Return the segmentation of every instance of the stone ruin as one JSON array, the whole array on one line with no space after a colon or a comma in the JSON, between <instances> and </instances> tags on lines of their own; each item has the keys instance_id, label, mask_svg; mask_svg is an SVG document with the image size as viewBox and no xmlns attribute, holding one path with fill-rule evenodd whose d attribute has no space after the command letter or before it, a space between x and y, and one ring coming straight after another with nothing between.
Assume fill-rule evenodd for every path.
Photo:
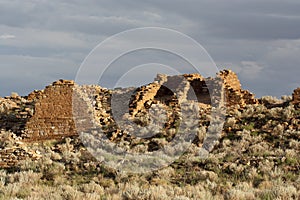
<instances>
[{"instance_id":1,"label":"stone ruin","mask_svg":"<svg viewBox=\"0 0 300 200\"><path fill-rule=\"evenodd\" d=\"M74 81L60 80L48 86L43 90L31 92L27 97L21 97L16 94L11 95L10 97L0 98L0 130L13 132L20 141L20 143L51 139L60 139L71 136L78 136L79 131L88 129L92 130L100 127L106 136L113 141L117 141L123 138L134 141L130 133L123 130L116 123L112 112L111 103L112 95L127 95L129 98L129 102L123 102L122 98L118 103L126 107L128 113L127 117L136 123L142 126L147 125L145 118L150 108L154 105L162 104L167 111L169 116L168 120L164 125L164 129L169 130L174 129L179 119L180 103L187 101L195 101L202 109L209 109L213 106L236 106L243 107L249 104L255 104L259 103L252 93L246 90L243 90L236 74L229 70L223 70L214 78L205 78L198 74L185 74L181 76L169 76L158 74L154 82L137 88L130 88L119 90L111 90L93 85L78 86ZM0 156L1 154L0 166L6 166L14 163L13 159L9 159L11 155L19 155L20 159L24 157L35 158L39 156L32 152L27 152L19 148L15 149L0 149ZM300 105L300 87L294 91L292 103ZM78 118L74 117L74 112L83 113L89 113ZM168 132L168 140L171 140L175 133ZM75 119L81 123L76 125Z\"/></svg>"},{"instance_id":2,"label":"stone ruin","mask_svg":"<svg viewBox=\"0 0 300 200\"><path fill-rule=\"evenodd\" d=\"M198 74L185 74L182 76L168 76L159 74L153 83L140 87L133 98L132 103L130 106L130 112L132 115L136 115L141 112L143 113L153 102L162 101L167 102L167 104L175 98L198 101L200 107L206 107L223 101L228 106L233 106L238 105L242 107L248 104L257 104L258 102L254 95L248 91L241 88L240 82L236 74L230 70L223 70L214 78L205 78ZM182 79L186 80L190 83L185 85ZM213 99L215 98L222 98L220 99ZM178 93L184 93L179 95Z\"/></svg>"},{"instance_id":3,"label":"stone ruin","mask_svg":"<svg viewBox=\"0 0 300 200\"><path fill-rule=\"evenodd\" d=\"M77 86L74 81L60 80L48 86L43 90L31 92L27 97L21 97L17 95L0 99L0 126L2 130L11 131L20 136L26 141L32 141L50 139L57 139L70 136L78 135L73 116L74 92L79 93L89 93L89 99L93 105L93 111L95 120L102 126L108 127L106 132L110 133L110 137L115 137L113 133L121 133L115 123L111 112L110 101L113 91L97 86ZM134 118L147 112L151 105L161 101L170 108L179 110L178 103L185 99L198 101L200 106L209 107L213 102L210 93L222 91L214 91L213 87L217 81L222 82L223 93L215 96L223 96L226 100L227 106L253 104L258 102L252 93L241 89L241 85L235 73L229 70L224 70L219 73L216 79L209 78L205 78L198 74L185 74L182 76L174 76L158 75L154 82L137 88L131 96L130 102L128 106L128 112ZM74 106L83 110L87 109L86 105L80 105ZM224 101L219 99L214 101Z\"/></svg>"}]
</instances>

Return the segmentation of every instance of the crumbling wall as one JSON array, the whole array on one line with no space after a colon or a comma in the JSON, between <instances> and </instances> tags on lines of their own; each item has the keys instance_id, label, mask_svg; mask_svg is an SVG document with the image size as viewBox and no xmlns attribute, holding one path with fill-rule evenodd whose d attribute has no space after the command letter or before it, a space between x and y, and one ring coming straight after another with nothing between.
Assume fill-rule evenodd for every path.
<instances>
[{"instance_id":1,"label":"crumbling wall","mask_svg":"<svg viewBox=\"0 0 300 200\"><path fill-rule=\"evenodd\" d=\"M295 106L296 105L300 106L300 87L296 89L295 89L292 96L292 102Z\"/></svg>"},{"instance_id":2,"label":"crumbling wall","mask_svg":"<svg viewBox=\"0 0 300 200\"><path fill-rule=\"evenodd\" d=\"M141 110L150 105L161 86L160 84L156 83L150 83L150 84L143 86L142 86L136 90L135 94L132 96L131 101L129 107L129 113L134 116L135 115Z\"/></svg>"},{"instance_id":3,"label":"crumbling wall","mask_svg":"<svg viewBox=\"0 0 300 200\"><path fill-rule=\"evenodd\" d=\"M77 101L73 101L74 105L73 109L75 116L72 116L77 118L76 128L79 134L81 131L88 132L95 132L92 130L96 130L96 132L99 132L99 128L101 129L101 133L105 134L108 139L113 140L120 139L121 136L123 136L123 133L116 123L112 112L111 105L112 91L108 89L95 85L89 86L85 85L83 86L76 86L74 91L76 95L74 98L79 100ZM125 106L128 108L128 105Z\"/></svg>"},{"instance_id":4,"label":"crumbling wall","mask_svg":"<svg viewBox=\"0 0 300 200\"><path fill-rule=\"evenodd\" d=\"M223 70L218 74L224 81L225 91L227 106L230 106L239 105L243 107L248 104L256 104L259 102L258 101L253 94L248 91L241 88L241 85L236 73L230 70Z\"/></svg>"},{"instance_id":5,"label":"crumbling wall","mask_svg":"<svg viewBox=\"0 0 300 200\"><path fill-rule=\"evenodd\" d=\"M239 80L237 74L230 70L222 70L224 71L219 71L221 72L217 75L219 76L223 79L224 83L224 85L231 88L236 91L242 90L241 89L241 84Z\"/></svg>"},{"instance_id":6,"label":"crumbling wall","mask_svg":"<svg viewBox=\"0 0 300 200\"><path fill-rule=\"evenodd\" d=\"M242 90L240 82L236 74L230 70L223 70L214 78L205 78L198 74L185 74L182 76L168 76L159 74L156 78L154 83L150 83L149 85L143 86L138 89L133 99L131 106L131 114L135 115L137 113L144 109L147 109L147 103L155 101L155 96L164 96L161 94L162 86L170 89L178 100L182 99L193 100L198 101L200 106L211 105L215 102L225 101L226 105L229 106L239 105L242 107L248 104L254 104L258 103L258 101L253 94L246 90ZM220 100L212 102L215 97L220 97L222 95ZM187 81L191 84L184 84L184 81ZM222 88L219 84L223 84ZM221 91L215 91L217 90L223 90ZM154 95L160 93L159 95ZM167 93L164 95L168 95Z\"/></svg>"},{"instance_id":7,"label":"crumbling wall","mask_svg":"<svg viewBox=\"0 0 300 200\"><path fill-rule=\"evenodd\" d=\"M198 103L204 104L211 105L211 101L210 92L207 82L208 84L208 82L205 78L198 74L184 74L184 77L189 81L190 85L190 86L187 97L188 100L194 100L200 102Z\"/></svg>"},{"instance_id":8,"label":"crumbling wall","mask_svg":"<svg viewBox=\"0 0 300 200\"><path fill-rule=\"evenodd\" d=\"M25 145L22 146L17 146L9 148L1 149L0 150L0 168L5 168L14 166L20 161L28 159L35 160L39 159L42 156L36 153L37 152L30 151L29 152Z\"/></svg>"},{"instance_id":9,"label":"crumbling wall","mask_svg":"<svg viewBox=\"0 0 300 200\"><path fill-rule=\"evenodd\" d=\"M14 93L10 97L0 98L0 129L3 130L7 131L9 130L13 132L18 135L20 135L24 132L25 126L25 125L29 119L33 116L34 102L28 100Z\"/></svg>"}]
</instances>

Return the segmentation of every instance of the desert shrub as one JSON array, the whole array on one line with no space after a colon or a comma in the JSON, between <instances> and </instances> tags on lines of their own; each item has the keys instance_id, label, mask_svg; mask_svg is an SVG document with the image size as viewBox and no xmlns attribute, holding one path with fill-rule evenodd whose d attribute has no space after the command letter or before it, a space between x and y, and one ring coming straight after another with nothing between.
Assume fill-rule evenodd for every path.
<instances>
[{"instance_id":1,"label":"desert shrub","mask_svg":"<svg viewBox=\"0 0 300 200\"><path fill-rule=\"evenodd\" d=\"M80 186L80 191L86 194L89 193L96 193L100 195L100 194L103 195L104 193L104 188L100 185L96 183L93 181L89 182L91 183L84 184Z\"/></svg>"},{"instance_id":2,"label":"desert shrub","mask_svg":"<svg viewBox=\"0 0 300 200\"><path fill-rule=\"evenodd\" d=\"M279 104L283 102L283 100L276 98L278 97L268 96L264 96L262 97L261 98L261 99L263 103L274 104Z\"/></svg>"},{"instance_id":3,"label":"desert shrub","mask_svg":"<svg viewBox=\"0 0 300 200\"><path fill-rule=\"evenodd\" d=\"M42 175L41 173L36 173L31 170L27 171L16 172L12 174L8 174L6 178L6 180L10 183L30 184L34 184L38 183Z\"/></svg>"},{"instance_id":4,"label":"desert shrub","mask_svg":"<svg viewBox=\"0 0 300 200\"><path fill-rule=\"evenodd\" d=\"M65 167L64 164L58 162L54 162L50 164L43 167L42 170L42 174L43 174L42 178L50 181L54 181L56 177L61 176L63 175L65 171Z\"/></svg>"},{"instance_id":5,"label":"desert shrub","mask_svg":"<svg viewBox=\"0 0 300 200\"><path fill-rule=\"evenodd\" d=\"M60 188L48 186L43 185L39 185L39 186L33 188L33 192L31 192L30 197L27 199L34 200L38 200L42 199L49 200L55 199L56 200L64 200L63 195L62 197L62 192L63 192Z\"/></svg>"},{"instance_id":6,"label":"desert shrub","mask_svg":"<svg viewBox=\"0 0 300 200\"><path fill-rule=\"evenodd\" d=\"M297 190L294 186L290 185L286 185L286 183L278 181L277 185L276 186L272 188L273 193L274 193L276 198L287 199L296 199L298 195L297 192Z\"/></svg>"},{"instance_id":7,"label":"desert shrub","mask_svg":"<svg viewBox=\"0 0 300 200\"><path fill-rule=\"evenodd\" d=\"M235 200L255 200L256 198L252 187L248 185L245 189L243 185L242 188L239 184L238 186L229 190L226 195L226 199ZM242 182L241 184L243 184Z\"/></svg>"},{"instance_id":8,"label":"desert shrub","mask_svg":"<svg viewBox=\"0 0 300 200\"><path fill-rule=\"evenodd\" d=\"M282 119L282 112L283 108L281 107L277 107L269 109L267 113L266 114L267 118L274 119L274 118L277 119Z\"/></svg>"},{"instance_id":9,"label":"desert shrub","mask_svg":"<svg viewBox=\"0 0 300 200\"><path fill-rule=\"evenodd\" d=\"M281 95L281 100L284 102L288 102L292 100L292 96L290 95L283 95L282 97Z\"/></svg>"},{"instance_id":10,"label":"desert shrub","mask_svg":"<svg viewBox=\"0 0 300 200\"><path fill-rule=\"evenodd\" d=\"M295 109L293 105L291 105L283 109L282 114L282 119L286 121L287 121L293 117L294 117L295 113Z\"/></svg>"},{"instance_id":11,"label":"desert shrub","mask_svg":"<svg viewBox=\"0 0 300 200\"><path fill-rule=\"evenodd\" d=\"M6 171L4 170L0 170L0 188L4 187L4 186L6 182Z\"/></svg>"}]
</instances>

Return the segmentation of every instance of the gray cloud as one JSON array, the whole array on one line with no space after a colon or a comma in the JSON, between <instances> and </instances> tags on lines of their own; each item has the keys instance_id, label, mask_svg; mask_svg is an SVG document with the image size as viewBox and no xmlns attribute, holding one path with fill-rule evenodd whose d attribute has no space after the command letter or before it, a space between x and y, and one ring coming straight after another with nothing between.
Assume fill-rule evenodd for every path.
<instances>
[{"instance_id":1,"label":"gray cloud","mask_svg":"<svg viewBox=\"0 0 300 200\"><path fill-rule=\"evenodd\" d=\"M39 57L41 58L27 56L15 55L2 55L0 58L1 62L0 66L1 70L0 77L1 92L3 92L3 95L9 95L13 91L17 92L21 95L26 95L34 89L43 89L43 87L51 83L55 80L62 78L67 78L72 79L75 75L77 69L71 66L74 66L74 62L67 60L55 58L47 58Z\"/></svg>"},{"instance_id":2,"label":"gray cloud","mask_svg":"<svg viewBox=\"0 0 300 200\"><path fill-rule=\"evenodd\" d=\"M3 0L0 3L0 67L1 71L0 80L0 95L6 95L13 91L17 91L24 94L36 88L40 88L58 78L66 78L73 79L81 63L90 50L110 35L132 28L147 26L158 26L170 28L183 32L194 38L206 48L220 68L226 67L235 70L238 74L244 87L255 92L258 96L265 95L273 95L290 94L293 88L299 86L299 68L300 60L299 56L300 22L300 2L296 0L281 1L277 0L260 0L246 1L232 0L228 1L206 0L189 0L185 1L177 0L168 1L150 0L141 1L135 0L113 1L92 0L82 1L78 0L70 1L65 0L41 1L30 0L26 1L18 0L13 1Z\"/></svg>"},{"instance_id":3,"label":"gray cloud","mask_svg":"<svg viewBox=\"0 0 300 200\"><path fill-rule=\"evenodd\" d=\"M283 2L278 0L265 0L261 1L257 0L249 1L240 1L236 0L226 1L211 0L199 1L184 1L176 0L171 4L167 1L154 1L145 1L150 5L156 5L162 12L168 10L169 12L176 13L198 24L197 31L204 32L205 34L219 38L226 38L237 39L241 38L258 40L257 39L265 40L276 39L295 39L300 38L300 14L299 12L300 2L296 0L292 0Z\"/></svg>"}]
</instances>

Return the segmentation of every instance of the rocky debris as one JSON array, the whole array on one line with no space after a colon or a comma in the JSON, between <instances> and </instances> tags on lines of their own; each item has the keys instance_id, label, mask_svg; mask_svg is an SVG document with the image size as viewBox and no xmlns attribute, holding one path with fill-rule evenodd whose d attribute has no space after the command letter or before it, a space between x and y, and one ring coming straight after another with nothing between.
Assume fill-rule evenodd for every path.
<instances>
[{"instance_id":1,"label":"rocky debris","mask_svg":"<svg viewBox=\"0 0 300 200\"><path fill-rule=\"evenodd\" d=\"M0 150L0 168L5 168L9 167L16 166L18 162L29 159L32 160L37 160L43 156L38 153L28 149L26 145L21 145L23 146L9 148L1 149Z\"/></svg>"},{"instance_id":2,"label":"rocky debris","mask_svg":"<svg viewBox=\"0 0 300 200\"><path fill-rule=\"evenodd\" d=\"M63 85L68 86L74 86L75 84L73 80L65 80L61 79L52 83L52 86L59 86Z\"/></svg>"},{"instance_id":3,"label":"rocky debris","mask_svg":"<svg viewBox=\"0 0 300 200\"><path fill-rule=\"evenodd\" d=\"M11 132L4 131L0 131L0 168L3 168L15 166L19 161L26 160L26 159L35 160L39 159L42 156L33 150L29 149L26 143L23 142L21 137Z\"/></svg>"},{"instance_id":4,"label":"rocky debris","mask_svg":"<svg viewBox=\"0 0 300 200\"><path fill-rule=\"evenodd\" d=\"M79 102L81 102L82 106L74 106L75 110L74 109L76 117L84 119L83 124L77 118L76 123L76 128L78 133L81 133L82 131L91 133L98 132L100 127L100 132L105 134L107 138L114 141L117 137L122 135L120 130L115 122L113 115L111 111L111 101L112 91L105 88L101 88L100 86L75 86L75 91L80 98ZM81 110L78 112L78 108ZM83 103L86 102L86 104Z\"/></svg>"}]
</instances>

